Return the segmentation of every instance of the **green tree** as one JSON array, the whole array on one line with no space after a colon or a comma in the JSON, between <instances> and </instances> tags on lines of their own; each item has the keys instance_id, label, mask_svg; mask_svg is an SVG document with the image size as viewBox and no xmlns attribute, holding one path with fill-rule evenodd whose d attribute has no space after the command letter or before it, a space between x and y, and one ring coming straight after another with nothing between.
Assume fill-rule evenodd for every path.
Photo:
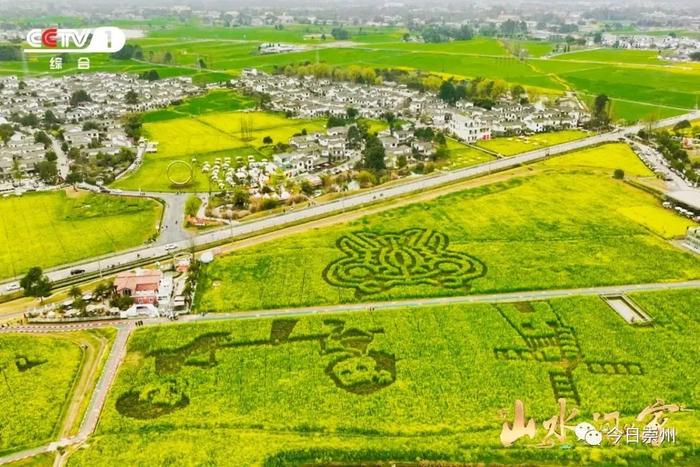
<instances>
[{"instance_id":1,"label":"green tree","mask_svg":"<svg viewBox=\"0 0 700 467\"><path fill-rule=\"evenodd\" d=\"M367 135L365 147L363 154L363 164L365 168L376 172L386 168L385 159L385 150L379 138L375 135Z\"/></svg>"},{"instance_id":2,"label":"green tree","mask_svg":"<svg viewBox=\"0 0 700 467\"><path fill-rule=\"evenodd\" d=\"M139 76L139 79L150 81L155 81L160 79L159 73L155 70L153 69L151 70L142 72Z\"/></svg>"},{"instance_id":3,"label":"green tree","mask_svg":"<svg viewBox=\"0 0 700 467\"><path fill-rule=\"evenodd\" d=\"M11 124L5 123L4 124L0 124L0 139L2 139L3 143L4 144L8 144L7 143L10 139L14 133L14 129Z\"/></svg>"},{"instance_id":4,"label":"green tree","mask_svg":"<svg viewBox=\"0 0 700 467\"><path fill-rule=\"evenodd\" d=\"M692 127L691 123L686 119L681 121L674 125L673 130L678 132Z\"/></svg>"},{"instance_id":5,"label":"green tree","mask_svg":"<svg viewBox=\"0 0 700 467\"><path fill-rule=\"evenodd\" d=\"M303 179L300 185L301 191L301 192L308 196L312 195L314 191L314 187L308 179Z\"/></svg>"},{"instance_id":6,"label":"green tree","mask_svg":"<svg viewBox=\"0 0 700 467\"><path fill-rule=\"evenodd\" d=\"M455 86L452 81L444 81L441 86L438 94L439 98L451 105L455 104L457 100L457 95Z\"/></svg>"},{"instance_id":7,"label":"green tree","mask_svg":"<svg viewBox=\"0 0 700 467\"><path fill-rule=\"evenodd\" d=\"M332 29L331 34L336 40L349 40L351 37L350 32L345 29L338 27Z\"/></svg>"},{"instance_id":8,"label":"green tree","mask_svg":"<svg viewBox=\"0 0 700 467\"><path fill-rule=\"evenodd\" d=\"M40 267L36 266L29 269L25 276L20 281L20 286L25 290L25 295L40 298L43 304L43 298L49 296L51 289L51 285L48 277L43 274L43 271Z\"/></svg>"},{"instance_id":9,"label":"green tree","mask_svg":"<svg viewBox=\"0 0 700 467\"><path fill-rule=\"evenodd\" d=\"M43 120L44 124L46 127L50 127L59 123L59 120L51 110L46 110L44 113Z\"/></svg>"},{"instance_id":10,"label":"green tree","mask_svg":"<svg viewBox=\"0 0 700 467\"><path fill-rule=\"evenodd\" d=\"M196 216L202 203L201 199L197 196L193 194L188 197L185 204L185 213L187 216L194 217Z\"/></svg>"},{"instance_id":11,"label":"green tree","mask_svg":"<svg viewBox=\"0 0 700 467\"><path fill-rule=\"evenodd\" d=\"M73 92L70 98L70 104L73 108L77 106L84 102L90 102L91 99L88 93L84 89L80 89Z\"/></svg>"},{"instance_id":12,"label":"green tree","mask_svg":"<svg viewBox=\"0 0 700 467\"><path fill-rule=\"evenodd\" d=\"M593 108L592 119L595 126L599 127L603 127L608 125L610 120L609 112L610 104L610 100L607 95L601 94L595 97Z\"/></svg>"},{"instance_id":13,"label":"green tree","mask_svg":"<svg viewBox=\"0 0 700 467\"><path fill-rule=\"evenodd\" d=\"M138 103L139 99L139 97L137 93L132 89L131 89L126 93L125 98L125 102L130 105L133 105Z\"/></svg>"},{"instance_id":14,"label":"green tree","mask_svg":"<svg viewBox=\"0 0 700 467\"><path fill-rule=\"evenodd\" d=\"M38 131L34 133L34 142L43 144L44 148L47 149L51 146L52 142L48 135L43 131Z\"/></svg>"},{"instance_id":15,"label":"green tree","mask_svg":"<svg viewBox=\"0 0 700 467\"><path fill-rule=\"evenodd\" d=\"M74 299L77 299L78 297L82 297L82 292L80 288L76 285L73 285L69 291L69 296Z\"/></svg>"},{"instance_id":16,"label":"green tree","mask_svg":"<svg viewBox=\"0 0 700 467\"><path fill-rule=\"evenodd\" d=\"M124 128L126 135L136 141L141 137L143 120L142 119L141 114L130 114L125 116L123 120Z\"/></svg>"},{"instance_id":17,"label":"green tree","mask_svg":"<svg viewBox=\"0 0 700 467\"><path fill-rule=\"evenodd\" d=\"M19 119L19 123L23 125L23 126L38 127L40 123L38 118L35 114L31 112L25 115L24 115Z\"/></svg>"},{"instance_id":18,"label":"green tree","mask_svg":"<svg viewBox=\"0 0 700 467\"><path fill-rule=\"evenodd\" d=\"M348 128L347 140L349 148L354 149L358 149L361 145L363 138L362 133L360 129L357 125L353 125Z\"/></svg>"},{"instance_id":19,"label":"green tree","mask_svg":"<svg viewBox=\"0 0 700 467\"><path fill-rule=\"evenodd\" d=\"M55 161L44 160L39 162L35 163L35 169L40 179L45 183L49 184L53 184L56 182L58 175L58 170Z\"/></svg>"},{"instance_id":20,"label":"green tree","mask_svg":"<svg viewBox=\"0 0 700 467\"><path fill-rule=\"evenodd\" d=\"M247 190L240 186L235 186L231 194L232 203L237 207L243 209L247 207L249 203L250 199L250 195Z\"/></svg>"}]
</instances>

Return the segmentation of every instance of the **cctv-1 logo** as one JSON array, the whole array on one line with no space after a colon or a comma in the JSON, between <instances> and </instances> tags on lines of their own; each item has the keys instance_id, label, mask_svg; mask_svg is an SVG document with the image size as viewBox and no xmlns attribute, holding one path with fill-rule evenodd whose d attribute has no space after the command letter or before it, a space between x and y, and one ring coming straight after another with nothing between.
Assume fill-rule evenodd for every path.
<instances>
[{"instance_id":1,"label":"cctv-1 logo","mask_svg":"<svg viewBox=\"0 0 700 467\"><path fill-rule=\"evenodd\" d=\"M115 53L122 49L126 42L126 37L123 31L116 27L100 27L92 29L61 29L53 27L45 29L31 29L25 38L31 48L24 49L24 53Z\"/></svg>"}]
</instances>

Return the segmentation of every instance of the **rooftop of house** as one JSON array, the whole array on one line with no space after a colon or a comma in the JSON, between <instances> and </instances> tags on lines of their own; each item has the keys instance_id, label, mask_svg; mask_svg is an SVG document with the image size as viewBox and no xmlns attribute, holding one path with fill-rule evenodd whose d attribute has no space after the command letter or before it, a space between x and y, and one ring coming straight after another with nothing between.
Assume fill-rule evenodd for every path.
<instances>
[{"instance_id":1,"label":"rooftop of house","mask_svg":"<svg viewBox=\"0 0 700 467\"><path fill-rule=\"evenodd\" d=\"M143 269L136 269L138 270L119 273L116 277L114 282L117 292L124 290L129 290L134 292L139 291L156 291L162 278L162 271Z\"/></svg>"}]
</instances>

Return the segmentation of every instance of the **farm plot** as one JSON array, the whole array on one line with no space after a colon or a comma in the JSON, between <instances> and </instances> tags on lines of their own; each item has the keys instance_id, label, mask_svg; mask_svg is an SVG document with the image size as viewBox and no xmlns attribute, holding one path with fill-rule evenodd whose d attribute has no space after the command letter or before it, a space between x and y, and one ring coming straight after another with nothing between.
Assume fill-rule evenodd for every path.
<instances>
[{"instance_id":1,"label":"farm plot","mask_svg":"<svg viewBox=\"0 0 700 467\"><path fill-rule=\"evenodd\" d=\"M566 398L568 408L580 411L573 424L593 420L593 413L620 411L620 423L630 423L635 416L658 399L695 409L700 376L695 360L695 334L700 330L696 314L700 290L645 294L646 311L660 324L642 328L628 325L598 297L580 297L525 303L459 305L295 318L227 321L147 328L136 332L130 342L129 352L109 396L97 436L71 459L71 465L90 465L102 457L128 464L182 463L196 443L197 461L246 465L277 465L270 456L296 464L314 459L367 461L431 459L449 461L549 463L625 460L640 465L651 459L697 460L700 420L697 411L671 413L669 424L686 434L675 443L655 448L604 445L597 450L586 449L569 431L567 441L576 449L527 449L544 438L543 422L558 412L557 398ZM504 421L511 420L514 400L523 400L528 415L538 421L535 440L520 440L511 449L500 448L499 435ZM662 317L672 313L679 326L669 326ZM673 301L677 314L658 306ZM673 362L657 357L673 353Z\"/></svg>"},{"instance_id":2,"label":"farm plot","mask_svg":"<svg viewBox=\"0 0 700 467\"><path fill-rule=\"evenodd\" d=\"M234 111L248 109L256 105L251 98L228 90L213 90L203 96L193 97L178 105L172 106L168 108L145 113L143 118L145 123L155 122L189 116L196 116L211 112Z\"/></svg>"},{"instance_id":3,"label":"farm plot","mask_svg":"<svg viewBox=\"0 0 700 467\"><path fill-rule=\"evenodd\" d=\"M655 115L661 111L661 116L682 114L694 108L700 79L700 75L697 70L682 70L675 68L646 67L642 65L609 65L561 60L541 60L532 62L532 67L541 72L547 72L555 74L575 88L578 93L592 98L599 94L605 94L613 99L613 116L632 122L650 114Z\"/></svg>"},{"instance_id":4,"label":"farm plot","mask_svg":"<svg viewBox=\"0 0 700 467\"><path fill-rule=\"evenodd\" d=\"M46 336L33 336L6 334L0 335L0 371L3 377L0 386L0 453L6 453L41 444L58 436L68 409L77 411L71 419L72 424L80 420L80 408L69 404L85 366L100 365L95 356L87 357L98 350L94 347L96 334L91 331ZM80 385L83 390L89 390L91 383L89 379Z\"/></svg>"},{"instance_id":5,"label":"farm plot","mask_svg":"<svg viewBox=\"0 0 700 467\"><path fill-rule=\"evenodd\" d=\"M33 266L49 267L72 262L140 245L156 233L163 207L157 202L149 199L141 199L68 191L44 192L0 199L0 236L3 246L0 250L0 279L20 275Z\"/></svg>"},{"instance_id":6,"label":"farm plot","mask_svg":"<svg viewBox=\"0 0 700 467\"><path fill-rule=\"evenodd\" d=\"M668 243L664 238L681 237L692 222L674 215L670 232L663 221L670 215L653 196L622 181L613 180L606 159L609 154L640 174L651 175L627 147L615 143L576 154L570 166L563 155L559 166L535 165L531 176L520 177L369 216L348 223L293 236L224 256L207 266L195 302L199 311L224 311L435 296L680 280L700 277L700 261Z\"/></svg>"},{"instance_id":7,"label":"farm plot","mask_svg":"<svg viewBox=\"0 0 700 467\"><path fill-rule=\"evenodd\" d=\"M113 186L121 189L155 191L206 190L208 178L201 174L200 165L223 157L243 157L245 161L249 155L259 160L265 156L259 150L264 146L263 139L268 136L276 143L281 142L287 143L289 138L305 129L309 132L321 130L325 122L318 120L290 119L278 114L263 112L206 112L204 108L220 104L211 101L186 103L185 111L202 113L191 117L169 118L173 115L157 115L154 121L143 124L149 138L159 143L158 152L154 154L147 154L141 166L133 173L115 182ZM168 177L169 167L176 161L182 161L192 165L194 178L187 187L173 185ZM181 174L170 174L174 180L182 179ZM173 166L169 170L180 170L182 167Z\"/></svg>"}]
</instances>

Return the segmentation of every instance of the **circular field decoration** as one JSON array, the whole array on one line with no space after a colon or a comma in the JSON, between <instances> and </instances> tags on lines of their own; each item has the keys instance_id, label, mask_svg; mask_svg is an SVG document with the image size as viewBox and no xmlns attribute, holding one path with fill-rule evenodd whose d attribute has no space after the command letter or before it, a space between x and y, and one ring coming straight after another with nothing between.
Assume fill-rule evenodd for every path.
<instances>
[{"instance_id":1,"label":"circular field decoration","mask_svg":"<svg viewBox=\"0 0 700 467\"><path fill-rule=\"evenodd\" d=\"M166 174L170 182L175 186L185 186L191 183L194 176L194 174L192 166L183 160L176 160L171 162L168 166Z\"/></svg>"}]
</instances>

